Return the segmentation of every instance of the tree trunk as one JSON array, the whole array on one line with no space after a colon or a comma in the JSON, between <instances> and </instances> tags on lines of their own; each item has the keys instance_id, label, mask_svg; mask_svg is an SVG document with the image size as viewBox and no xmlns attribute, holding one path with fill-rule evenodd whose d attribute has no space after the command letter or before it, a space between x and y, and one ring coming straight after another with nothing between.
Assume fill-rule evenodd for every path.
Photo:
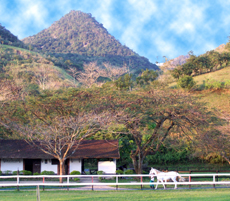
<instances>
[{"instance_id":1,"label":"tree trunk","mask_svg":"<svg viewBox=\"0 0 230 201\"><path fill-rule=\"evenodd\" d=\"M63 175L65 167L64 169L64 162L66 161L62 160L59 160L60 168L60 175ZM59 180L60 183L63 183L63 177L60 177Z\"/></svg>"},{"instance_id":2,"label":"tree trunk","mask_svg":"<svg viewBox=\"0 0 230 201\"><path fill-rule=\"evenodd\" d=\"M134 154L131 152L130 156L132 160L135 172L137 173L135 174L142 174L142 170L143 162L144 159L142 154L140 153L138 153L138 158L136 154Z\"/></svg>"}]
</instances>

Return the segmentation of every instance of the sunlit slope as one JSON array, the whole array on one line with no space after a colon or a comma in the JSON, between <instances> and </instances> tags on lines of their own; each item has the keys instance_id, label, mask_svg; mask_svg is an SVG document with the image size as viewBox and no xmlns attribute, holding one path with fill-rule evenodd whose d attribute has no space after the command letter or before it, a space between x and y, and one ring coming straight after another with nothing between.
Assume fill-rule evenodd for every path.
<instances>
[{"instance_id":1,"label":"sunlit slope","mask_svg":"<svg viewBox=\"0 0 230 201\"><path fill-rule=\"evenodd\" d=\"M0 73L6 77L13 79L16 84L21 86L23 89L27 90L26 88L33 85L33 88L36 84L41 90L48 89L56 89L69 87L77 84L72 76L69 75L65 70L54 65L50 58L44 55L21 48L5 45L0 45Z\"/></svg>"},{"instance_id":2,"label":"sunlit slope","mask_svg":"<svg viewBox=\"0 0 230 201\"><path fill-rule=\"evenodd\" d=\"M210 90L204 89L198 92L195 92L194 94L200 97L202 101L207 103L207 107L211 109L211 108L215 108L220 111L222 112L226 112L230 114L230 89L222 88L224 89ZM225 83L226 81L230 80L230 66L227 67L217 71L206 74L204 74L194 77L195 82L196 80L197 85L201 86L206 82L209 80L215 80L219 82Z\"/></svg>"}]
</instances>

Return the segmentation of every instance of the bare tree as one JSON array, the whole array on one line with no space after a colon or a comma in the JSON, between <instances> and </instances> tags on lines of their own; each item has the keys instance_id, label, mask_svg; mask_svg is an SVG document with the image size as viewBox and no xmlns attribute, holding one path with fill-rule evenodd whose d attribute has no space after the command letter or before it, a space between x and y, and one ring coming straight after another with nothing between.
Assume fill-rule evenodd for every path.
<instances>
[{"instance_id":1,"label":"bare tree","mask_svg":"<svg viewBox=\"0 0 230 201\"><path fill-rule=\"evenodd\" d=\"M69 67L68 71L69 71L71 75L74 79L74 86L76 83L76 79L79 72L77 69L78 68Z\"/></svg>"},{"instance_id":2,"label":"bare tree","mask_svg":"<svg viewBox=\"0 0 230 201\"><path fill-rule=\"evenodd\" d=\"M126 65L125 65L122 67L117 67L113 66L109 63L103 63L103 64L107 71L107 77L111 79L113 81L122 75L128 72L128 69Z\"/></svg>"},{"instance_id":3,"label":"bare tree","mask_svg":"<svg viewBox=\"0 0 230 201\"><path fill-rule=\"evenodd\" d=\"M91 87L92 85L97 83L97 79L101 76L104 77L108 76L107 75L106 71L98 66L96 60L95 62L85 63L84 64L84 71L83 71L77 76L77 80L85 86L87 87Z\"/></svg>"},{"instance_id":4,"label":"bare tree","mask_svg":"<svg viewBox=\"0 0 230 201\"><path fill-rule=\"evenodd\" d=\"M42 89L43 90L45 90L47 84L52 78L53 80L53 78L55 71L54 69L47 65L43 64L41 65L34 70L34 74L35 78L39 85Z\"/></svg>"},{"instance_id":5,"label":"bare tree","mask_svg":"<svg viewBox=\"0 0 230 201\"><path fill-rule=\"evenodd\" d=\"M53 118L51 123L43 119L42 121L37 120L30 123L31 124L23 125L17 124L12 122L8 125L15 130L25 141L31 145L36 147L41 150L45 153L54 157L59 160L60 166L60 175L64 175L64 164L66 159L74 154L77 150L82 140L92 135L101 130L103 125L108 121L108 115L98 115L94 113L85 114L80 112L77 116L65 116ZM62 182L62 178L60 178L60 182Z\"/></svg>"}]
</instances>

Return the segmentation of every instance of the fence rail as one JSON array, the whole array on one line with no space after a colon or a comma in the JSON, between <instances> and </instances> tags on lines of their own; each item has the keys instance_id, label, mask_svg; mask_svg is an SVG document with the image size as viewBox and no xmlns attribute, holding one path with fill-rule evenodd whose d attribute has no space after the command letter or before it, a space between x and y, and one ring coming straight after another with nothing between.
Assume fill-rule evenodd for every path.
<instances>
[{"instance_id":1,"label":"fence rail","mask_svg":"<svg viewBox=\"0 0 230 201\"><path fill-rule=\"evenodd\" d=\"M75 186L92 186L92 191L94 186L116 186L117 189L119 185L120 186L129 185L129 186L136 185L143 187L143 185L148 185L157 184L157 182L149 183L151 182L144 182L142 178L148 178L151 176L146 174L142 174L136 175L137 174L133 175L61 175L63 176L57 175L26 175L4 176L0 176L0 187L6 187L13 186L17 187L22 186ZM216 174L180 174L182 177L187 178L188 181L184 182L177 182L177 185L213 185L214 188L216 184L217 185L230 185L230 173L218 173L220 174L214 173ZM105 183L101 182L95 182L95 178L106 178L108 179L115 178L114 182ZM72 178L89 178L91 182L81 183L72 181ZM120 182L120 178L130 178L128 177L136 178L136 181L132 182ZM60 177L65 179L62 184L57 181L46 181L49 179L59 179ZM217 181L222 177L229 178L229 181ZM191 181L195 178L201 178L205 181ZM174 182L164 182L164 184L169 185L174 185ZM204 180L211 177L213 179L210 181ZM42 181L37 181L39 178ZM160 181L159 185L163 184ZM32 180L36 178L37 180ZM8 180L11 179L11 181Z\"/></svg>"}]
</instances>

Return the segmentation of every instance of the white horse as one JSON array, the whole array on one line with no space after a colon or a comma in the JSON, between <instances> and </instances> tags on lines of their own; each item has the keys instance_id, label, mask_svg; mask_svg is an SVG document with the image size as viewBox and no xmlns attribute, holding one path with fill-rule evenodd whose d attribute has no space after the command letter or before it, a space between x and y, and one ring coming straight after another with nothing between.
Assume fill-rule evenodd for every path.
<instances>
[{"instance_id":1,"label":"white horse","mask_svg":"<svg viewBox=\"0 0 230 201\"><path fill-rule=\"evenodd\" d=\"M151 169L149 173L150 174L155 174L157 178L157 183L155 188L156 190L160 181L161 181L164 187L165 190L165 184L168 182L166 181L168 180L172 180L175 184L174 190L175 189L177 189L177 177L179 177L181 181L185 181L185 179L178 174L178 173L174 171L166 172L162 172L156 169L152 168ZM164 180L165 182L165 183L164 185Z\"/></svg>"}]
</instances>

